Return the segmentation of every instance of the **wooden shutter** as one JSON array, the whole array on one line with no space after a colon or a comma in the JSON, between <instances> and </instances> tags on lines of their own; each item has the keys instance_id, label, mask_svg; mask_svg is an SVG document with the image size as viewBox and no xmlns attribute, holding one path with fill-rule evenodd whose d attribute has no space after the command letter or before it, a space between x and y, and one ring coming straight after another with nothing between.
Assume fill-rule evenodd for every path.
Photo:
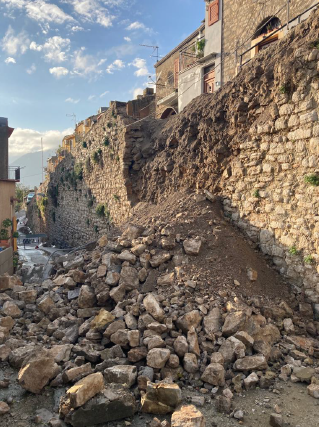
<instances>
[{"instance_id":1,"label":"wooden shutter","mask_svg":"<svg viewBox=\"0 0 319 427\"><path fill-rule=\"evenodd\" d=\"M215 0L209 4L208 15L208 25L210 26L216 23L219 19L219 0Z\"/></svg>"},{"instance_id":2,"label":"wooden shutter","mask_svg":"<svg viewBox=\"0 0 319 427\"><path fill-rule=\"evenodd\" d=\"M179 66L179 58L177 59L175 59L174 64L174 87L177 88L178 88L178 82Z\"/></svg>"}]
</instances>

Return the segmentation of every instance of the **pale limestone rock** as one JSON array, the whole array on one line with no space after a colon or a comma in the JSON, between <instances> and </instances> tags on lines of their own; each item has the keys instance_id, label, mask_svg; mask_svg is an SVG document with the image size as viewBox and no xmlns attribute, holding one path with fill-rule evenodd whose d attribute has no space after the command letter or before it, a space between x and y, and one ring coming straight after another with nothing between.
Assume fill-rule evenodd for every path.
<instances>
[{"instance_id":1,"label":"pale limestone rock","mask_svg":"<svg viewBox=\"0 0 319 427\"><path fill-rule=\"evenodd\" d=\"M172 415L171 423L171 427L206 427L205 419L203 415L195 406L191 405L186 406L182 406L179 410L174 412Z\"/></svg>"},{"instance_id":2,"label":"pale limestone rock","mask_svg":"<svg viewBox=\"0 0 319 427\"><path fill-rule=\"evenodd\" d=\"M256 355L254 356L247 356L241 359L239 359L234 363L233 368L235 370L242 371L263 370L267 369L268 367L267 361L264 355Z\"/></svg>"},{"instance_id":3,"label":"pale limestone rock","mask_svg":"<svg viewBox=\"0 0 319 427\"><path fill-rule=\"evenodd\" d=\"M151 350L150 350L147 356L147 365L153 368L160 369L164 367L170 356L170 351L169 349L159 348L155 348Z\"/></svg>"},{"instance_id":4,"label":"pale limestone rock","mask_svg":"<svg viewBox=\"0 0 319 427\"><path fill-rule=\"evenodd\" d=\"M125 385L130 388L131 387L135 384L137 376L137 370L136 366L124 365L118 365L120 366L115 366L105 369L104 374L105 379L107 383L115 383Z\"/></svg>"},{"instance_id":5,"label":"pale limestone rock","mask_svg":"<svg viewBox=\"0 0 319 427\"><path fill-rule=\"evenodd\" d=\"M165 315L164 311L160 306L154 295L150 294L149 294L143 299L143 304L147 312L156 320L160 322L163 321Z\"/></svg>"},{"instance_id":6,"label":"pale limestone rock","mask_svg":"<svg viewBox=\"0 0 319 427\"><path fill-rule=\"evenodd\" d=\"M211 364L207 366L201 378L202 380L203 381L216 386L224 386L225 382L225 372L224 368L221 364L215 363L211 363Z\"/></svg>"},{"instance_id":7,"label":"pale limestone rock","mask_svg":"<svg viewBox=\"0 0 319 427\"><path fill-rule=\"evenodd\" d=\"M25 361L22 367L19 372L18 377L19 384L24 388L29 391L36 394L40 393L43 388L48 384L50 380L56 376L59 372L59 368L54 359L47 351L43 351L39 353L41 354L36 353Z\"/></svg>"},{"instance_id":8,"label":"pale limestone rock","mask_svg":"<svg viewBox=\"0 0 319 427\"><path fill-rule=\"evenodd\" d=\"M66 395L68 399L69 397L71 408L77 408L82 406L89 400L104 389L104 378L101 372L89 375L76 383L74 386L67 390Z\"/></svg>"},{"instance_id":9,"label":"pale limestone rock","mask_svg":"<svg viewBox=\"0 0 319 427\"><path fill-rule=\"evenodd\" d=\"M201 240L199 239L188 239L183 242L183 246L186 254L188 255L192 255L196 256L199 254L202 244Z\"/></svg>"},{"instance_id":10,"label":"pale limestone rock","mask_svg":"<svg viewBox=\"0 0 319 427\"><path fill-rule=\"evenodd\" d=\"M93 319L90 325L91 328L96 329L102 329L107 325L115 320L115 316L106 310L105 309L101 309L97 316Z\"/></svg>"}]
</instances>

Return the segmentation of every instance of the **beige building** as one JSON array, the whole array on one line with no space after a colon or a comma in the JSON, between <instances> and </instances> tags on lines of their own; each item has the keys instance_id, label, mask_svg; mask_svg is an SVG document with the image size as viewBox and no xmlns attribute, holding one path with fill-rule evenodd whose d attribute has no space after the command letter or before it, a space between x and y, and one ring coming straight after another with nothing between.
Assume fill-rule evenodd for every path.
<instances>
[{"instance_id":1,"label":"beige building","mask_svg":"<svg viewBox=\"0 0 319 427\"><path fill-rule=\"evenodd\" d=\"M17 249L16 239L13 238L12 234L16 229L15 204L15 190L16 182L19 182L20 178L20 168L10 168L8 165L8 147L9 139L14 129L9 127L7 118L0 118L0 229L6 230L9 237L9 239L0 240L1 251L0 252L0 274L3 274L7 272L11 274L13 271L13 250ZM3 226L3 221L8 219L12 221L12 226L6 227Z\"/></svg>"}]
</instances>

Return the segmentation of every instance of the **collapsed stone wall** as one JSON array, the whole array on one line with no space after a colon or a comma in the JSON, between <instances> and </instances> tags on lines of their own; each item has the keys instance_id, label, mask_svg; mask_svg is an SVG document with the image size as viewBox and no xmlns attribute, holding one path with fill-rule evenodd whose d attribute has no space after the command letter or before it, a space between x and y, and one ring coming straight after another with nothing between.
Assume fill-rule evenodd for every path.
<instances>
[{"instance_id":1,"label":"collapsed stone wall","mask_svg":"<svg viewBox=\"0 0 319 427\"><path fill-rule=\"evenodd\" d=\"M203 95L194 100L179 116L171 118L167 123L153 132L150 141L156 153L139 171L130 171L134 190L140 200L159 201L163 194L185 187L200 190L207 189L222 197L226 214L267 254L271 255L277 268L297 285L303 285L307 295L314 303L319 301L318 196L319 125L318 121L319 83L318 50L319 26L317 11L309 20L290 32L288 36L256 57L254 61L245 66L240 74L215 95ZM156 126L153 120L142 125L145 134Z\"/></svg>"},{"instance_id":2,"label":"collapsed stone wall","mask_svg":"<svg viewBox=\"0 0 319 427\"><path fill-rule=\"evenodd\" d=\"M71 154L62 161L48 183L48 205L44 211L49 233L55 243L73 245L90 241L107 231L111 217L114 224L120 224L128 218L134 205L140 201L160 203L162 197L184 187L199 191L206 189L222 197L226 215L272 258L278 269L297 285L303 285L307 296L315 303L319 303L318 274L318 203L317 199L319 179L317 175L319 132L318 116L319 88L318 62L319 58L319 15L316 11L307 22L295 28L282 40L261 53L243 69L239 75L215 94L204 94L197 98L180 114L164 121L149 118L129 126L133 120L127 117L120 104L116 104L103 116ZM96 208L101 204L106 204L107 216L97 217ZM82 179L73 175L82 163ZM92 161L95 152L99 152L99 162ZM103 141L106 137L109 142L106 146Z\"/></svg>"}]
</instances>

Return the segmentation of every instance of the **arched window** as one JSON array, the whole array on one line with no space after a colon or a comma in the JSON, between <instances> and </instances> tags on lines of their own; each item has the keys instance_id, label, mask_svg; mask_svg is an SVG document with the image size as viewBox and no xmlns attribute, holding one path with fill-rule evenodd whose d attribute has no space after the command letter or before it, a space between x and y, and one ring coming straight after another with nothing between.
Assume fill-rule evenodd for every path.
<instances>
[{"instance_id":1,"label":"arched window","mask_svg":"<svg viewBox=\"0 0 319 427\"><path fill-rule=\"evenodd\" d=\"M279 18L275 17L271 18L272 17L267 17L259 24L253 37L253 39L255 39L263 35L266 35L275 30L281 27L281 22Z\"/></svg>"},{"instance_id":2,"label":"arched window","mask_svg":"<svg viewBox=\"0 0 319 427\"><path fill-rule=\"evenodd\" d=\"M165 119L173 115L176 115L176 111L172 108L170 107L166 109L165 109L161 116L161 119Z\"/></svg>"}]
</instances>

